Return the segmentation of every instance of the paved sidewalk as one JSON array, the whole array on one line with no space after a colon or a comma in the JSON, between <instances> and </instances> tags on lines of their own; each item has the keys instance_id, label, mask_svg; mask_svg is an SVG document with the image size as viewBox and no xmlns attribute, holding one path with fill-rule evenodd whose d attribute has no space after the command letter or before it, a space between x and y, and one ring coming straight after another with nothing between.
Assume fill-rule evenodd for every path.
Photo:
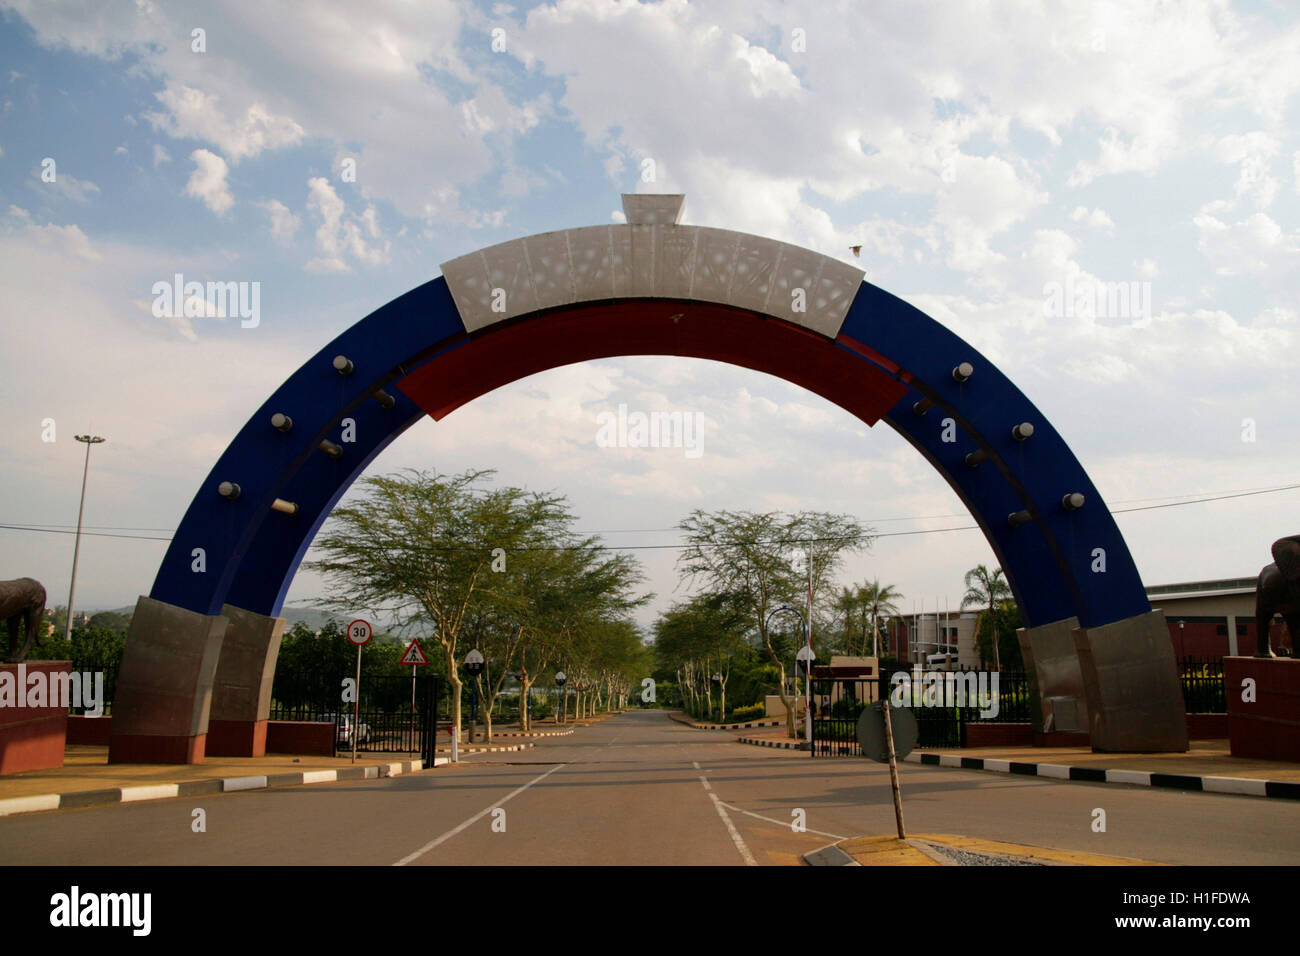
<instances>
[{"instance_id":1,"label":"paved sidewalk","mask_svg":"<svg viewBox=\"0 0 1300 956\"><path fill-rule=\"evenodd\" d=\"M1300 765L1291 762L1232 757L1226 739L1192 741L1188 753L1129 754L1109 753L1095 753L1087 748L1010 747L1006 748L966 748L947 750L923 751L955 756L1085 767L1203 776L1213 775L1300 783Z\"/></svg>"},{"instance_id":2,"label":"paved sidewalk","mask_svg":"<svg viewBox=\"0 0 1300 956\"><path fill-rule=\"evenodd\" d=\"M347 757L298 757L280 755L258 758L210 758L202 764L181 765L108 764L106 746L69 746L64 767L0 776L0 815L170 798L200 794L266 789L352 779L376 779L424 770L422 760L401 759L407 755L370 755L354 764ZM447 762L439 756L437 764Z\"/></svg>"},{"instance_id":3,"label":"paved sidewalk","mask_svg":"<svg viewBox=\"0 0 1300 956\"><path fill-rule=\"evenodd\" d=\"M350 779L372 779L425 770L421 761L406 753L359 755L355 765L349 755L336 757L275 755L254 758L208 757L200 764L109 764L107 746L67 745L63 767L0 776L0 815L211 793L300 785ZM531 739L489 744L478 743L461 745L460 756L487 753L518 752L537 746ZM561 730L544 731L535 736L566 736L615 714L600 714L567 723ZM434 766L449 763L450 745L439 745Z\"/></svg>"}]
</instances>

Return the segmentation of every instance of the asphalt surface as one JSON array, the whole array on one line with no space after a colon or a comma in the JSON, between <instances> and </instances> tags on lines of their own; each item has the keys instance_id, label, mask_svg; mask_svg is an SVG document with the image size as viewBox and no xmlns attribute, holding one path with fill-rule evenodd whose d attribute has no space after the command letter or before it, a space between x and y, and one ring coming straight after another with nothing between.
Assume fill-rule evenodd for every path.
<instances>
[{"instance_id":1,"label":"asphalt surface","mask_svg":"<svg viewBox=\"0 0 1300 956\"><path fill-rule=\"evenodd\" d=\"M741 745L727 732L694 730L658 712L632 712L558 738L539 738L528 752L472 756L459 765L398 777L0 817L0 865L204 865L434 865L483 864L792 865L806 852L843 838L895 832L887 767L858 759L812 759L805 754ZM1300 864L1300 802L1049 780L901 764L906 822L910 832L953 834L1179 864ZM206 833L192 830L196 807L206 814ZM1105 811L1105 832L1094 832L1097 809ZM791 823L802 817L806 830L797 833Z\"/></svg>"}]
</instances>

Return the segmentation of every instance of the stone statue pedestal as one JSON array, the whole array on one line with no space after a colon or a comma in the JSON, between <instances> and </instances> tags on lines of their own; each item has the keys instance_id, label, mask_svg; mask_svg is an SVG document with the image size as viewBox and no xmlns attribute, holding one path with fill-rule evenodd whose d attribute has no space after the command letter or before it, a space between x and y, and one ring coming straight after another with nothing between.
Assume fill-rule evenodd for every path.
<instances>
[{"instance_id":1,"label":"stone statue pedestal","mask_svg":"<svg viewBox=\"0 0 1300 956\"><path fill-rule=\"evenodd\" d=\"M68 707L62 696L55 698L51 693L51 685L65 680L61 678L51 681L51 675L71 674L71 661L28 661L21 664L0 664L0 775L32 770L56 768L64 766L68 713ZM31 706L34 702L45 706Z\"/></svg>"},{"instance_id":2,"label":"stone statue pedestal","mask_svg":"<svg viewBox=\"0 0 1300 956\"><path fill-rule=\"evenodd\" d=\"M1300 660L1289 658L1262 658L1234 656L1224 658L1224 678L1227 704L1230 751L1233 756L1300 762ZM1253 701L1243 701L1246 689L1243 685L1246 680L1254 680Z\"/></svg>"}]
</instances>

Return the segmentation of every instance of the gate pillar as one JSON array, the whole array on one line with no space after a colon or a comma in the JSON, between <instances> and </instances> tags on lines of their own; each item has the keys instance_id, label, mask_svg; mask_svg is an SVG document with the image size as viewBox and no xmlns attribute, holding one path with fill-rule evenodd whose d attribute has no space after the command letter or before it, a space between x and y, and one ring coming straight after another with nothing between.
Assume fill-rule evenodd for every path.
<instances>
[{"instance_id":1,"label":"gate pillar","mask_svg":"<svg viewBox=\"0 0 1300 956\"><path fill-rule=\"evenodd\" d=\"M229 619L221 615L206 615L141 595L133 615L117 682L112 715L109 762L202 764L205 754L213 683Z\"/></svg>"},{"instance_id":2,"label":"gate pillar","mask_svg":"<svg viewBox=\"0 0 1300 956\"><path fill-rule=\"evenodd\" d=\"M215 675L206 749L212 756L263 757L266 749L266 733L274 671L286 622L283 617L270 617L226 604L221 613L229 622Z\"/></svg>"},{"instance_id":3,"label":"gate pillar","mask_svg":"<svg viewBox=\"0 0 1300 956\"><path fill-rule=\"evenodd\" d=\"M1096 627L1074 628L1073 638L1089 705L1091 745L1094 752L1187 752L1189 744L1184 701L1174 651L1162 609Z\"/></svg>"}]
</instances>

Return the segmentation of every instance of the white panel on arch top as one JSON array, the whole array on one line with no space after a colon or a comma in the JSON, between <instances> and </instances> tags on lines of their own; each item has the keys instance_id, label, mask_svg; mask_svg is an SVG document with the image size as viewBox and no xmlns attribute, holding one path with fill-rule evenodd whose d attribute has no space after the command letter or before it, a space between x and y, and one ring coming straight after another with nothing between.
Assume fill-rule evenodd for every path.
<instances>
[{"instance_id":1,"label":"white panel on arch top","mask_svg":"<svg viewBox=\"0 0 1300 956\"><path fill-rule=\"evenodd\" d=\"M620 298L691 299L722 304L775 316L834 339L863 277L863 271L812 251L756 236L725 230L668 224L616 224L545 233L496 245L442 264L443 273L466 328L470 332L542 309Z\"/></svg>"}]
</instances>

